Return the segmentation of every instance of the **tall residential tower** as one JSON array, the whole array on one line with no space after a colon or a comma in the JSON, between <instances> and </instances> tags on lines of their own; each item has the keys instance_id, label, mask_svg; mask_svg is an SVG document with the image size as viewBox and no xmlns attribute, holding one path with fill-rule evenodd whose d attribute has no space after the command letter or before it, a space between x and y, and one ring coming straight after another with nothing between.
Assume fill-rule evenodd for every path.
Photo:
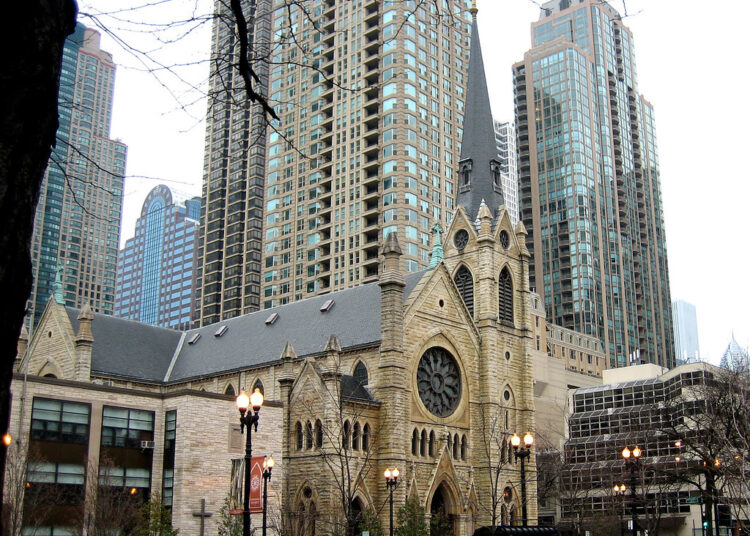
<instances>
[{"instance_id":1,"label":"tall residential tower","mask_svg":"<svg viewBox=\"0 0 750 536\"><path fill-rule=\"evenodd\" d=\"M396 231L404 254L401 262L407 271L416 271L430 263L430 229L438 220L444 227L456 205L456 176L463 122L471 27L470 0L456 0L440 3L323 0L319 1L258 1L248 20L254 20L254 58L261 77L260 92L268 96L280 118L267 128L260 112L252 107L222 102L218 90L229 87L239 95L240 79L225 60L237 40L231 28L218 19L214 32L215 69L210 80L215 94L208 113L199 281L200 317L203 324L378 279L380 265L378 246L388 233Z\"/></svg>"},{"instance_id":2,"label":"tall residential tower","mask_svg":"<svg viewBox=\"0 0 750 536\"><path fill-rule=\"evenodd\" d=\"M126 153L125 144L109 138L114 86L115 66L109 53L100 49L100 33L78 24L74 33L67 39L64 47L58 100L59 108L59 123L56 146L53 150L43 182L36 211L32 244L33 286L29 301L30 321L36 325L53 291L57 270L61 269L62 298L68 306L80 307L87 302L96 313L113 314L114 308L115 282Z\"/></svg>"},{"instance_id":3,"label":"tall residential tower","mask_svg":"<svg viewBox=\"0 0 750 536\"><path fill-rule=\"evenodd\" d=\"M528 230L527 245L533 255L529 284L542 294L552 322L602 339L611 367L646 362L672 367L675 363L667 259L653 108L638 92L632 34L612 7L598 0L556 0L543 4L541 19L532 25L532 48L514 68L514 78L520 173L521 218Z\"/></svg>"},{"instance_id":4,"label":"tall residential tower","mask_svg":"<svg viewBox=\"0 0 750 536\"><path fill-rule=\"evenodd\" d=\"M518 189L518 175L516 133L514 122L503 122L495 120L494 125L495 136L497 147L501 173L504 200L514 226L519 220Z\"/></svg>"}]
</instances>

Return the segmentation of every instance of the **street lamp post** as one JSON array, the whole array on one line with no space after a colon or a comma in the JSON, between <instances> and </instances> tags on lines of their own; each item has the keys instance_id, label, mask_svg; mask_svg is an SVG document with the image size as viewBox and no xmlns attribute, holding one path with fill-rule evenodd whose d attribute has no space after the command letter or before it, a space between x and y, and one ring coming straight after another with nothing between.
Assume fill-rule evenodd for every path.
<instances>
[{"instance_id":1,"label":"street lamp post","mask_svg":"<svg viewBox=\"0 0 750 536\"><path fill-rule=\"evenodd\" d=\"M520 448L521 438L516 434L514 434L511 439L511 445L513 446L516 459L520 459L521 463L521 484L522 506L522 526L526 527L528 522L526 488L525 465L525 459L530 456L531 451L531 447L533 443L533 436L527 432L523 438L524 447Z\"/></svg>"},{"instance_id":2,"label":"street lamp post","mask_svg":"<svg viewBox=\"0 0 750 536\"><path fill-rule=\"evenodd\" d=\"M637 526L638 522L637 513L637 503L636 492L637 478L636 474L638 461L642 454L642 450L636 445L632 450L626 446L622 451L621 454L626 463L626 465L630 471L631 501L632 531L633 536L637 536Z\"/></svg>"},{"instance_id":3,"label":"street lamp post","mask_svg":"<svg viewBox=\"0 0 750 536\"><path fill-rule=\"evenodd\" d=\"M625 484L614 484L613 489L614 495L619 498L621 504L619 505L618 512L619 521L620 529L620 535L624 536L623 518L622 497L626 492L626 488Z\"/></svg>"},{"instance_id":4,"label":"street lamp post","mask_svg":"<svg viewBox=\"0 0 750 536\"><path fill-rule=\"evenodd\" d=\"M389 491L390 517L390 536L393 536L394 532L393 505L393 490L397 487L398 483L398 478L400 473L398 468L394 468L392 469L385 469L384 476L386 481L386 485Z\"/></svg>"},{"instance_id":5,"label":"street lamp post","mask_svg":"<svg viewBox=\"0 0 750 536\"><path fill-rule=\"evenodd\" d=\"M267 484L271 477L272 470L275 464L273 457L270 457L266 460L264 460L263 467L263 503L262 526L262 536L266 536L267 520Z\"/></svg>"},{"instance_id":6,"label":"street lamp post","mask_svg":"<svg viewBox=\"0 0 750 536\"><path fill-rule=\"evenodd\" d=\"M245 451L245 458L243 494L243 536L250 536L250 509L249 505L250 499L251 459L252 449L252 433L253 429L257 430L260 409L263 403L263 395L257 387L250 397L243 389L236 399L236 404L240 413L241 433L247 427ZM249 407L253 411L248 411Z\"/></svg>"}]
</instances>

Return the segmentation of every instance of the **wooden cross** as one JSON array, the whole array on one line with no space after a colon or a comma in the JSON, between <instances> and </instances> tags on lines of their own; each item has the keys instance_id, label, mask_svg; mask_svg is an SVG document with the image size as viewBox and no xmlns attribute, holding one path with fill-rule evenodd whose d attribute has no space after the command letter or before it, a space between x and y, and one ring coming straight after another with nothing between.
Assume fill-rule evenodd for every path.
<instances>
[{"instance_id":1,"label":"wooden cross","mask_svg":"<svg viewBox=\"0 0 750 536\"><path fill-rule=\"evenodd\" d=\"M204 536L205 524L205 519L212 516L214 514L206 511L205 506L206 508L206 504L205 498L201 499L201 504L200 511L194 512L192 513L193 517L200 517L200 531L199 535Z\"/></svg>"}]
</instances>

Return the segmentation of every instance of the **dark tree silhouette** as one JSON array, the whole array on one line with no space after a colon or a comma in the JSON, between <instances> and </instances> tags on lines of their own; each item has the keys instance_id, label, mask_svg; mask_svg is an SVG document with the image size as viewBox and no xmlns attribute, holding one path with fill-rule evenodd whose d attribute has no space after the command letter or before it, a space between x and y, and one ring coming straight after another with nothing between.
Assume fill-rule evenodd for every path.
<instances>
[{"instance_id":1,"label":"dark tree silhouette","mask_svg":"<svg viewBox=\"0 0 750 536\"><path fill-rule=\"evenodd\" d=\"M66 37L74 31L77 8L75 0L26 0L21 2L11 2L4 7L6 24L2 34L3 68L0 72L0 93L5 96L0 100L0 230L0 294L5 298L0 314L0 432L8 433L10 406L10 387L19 334L24 320L26 303L31 290L30 244L36 205L44 172L54 143L58 122L57 100L63 47ZM5 461L8 448L0 442L0 497L4 489ZM0 532L5 521L0 519Z\"/></svg>"}]
</instances>

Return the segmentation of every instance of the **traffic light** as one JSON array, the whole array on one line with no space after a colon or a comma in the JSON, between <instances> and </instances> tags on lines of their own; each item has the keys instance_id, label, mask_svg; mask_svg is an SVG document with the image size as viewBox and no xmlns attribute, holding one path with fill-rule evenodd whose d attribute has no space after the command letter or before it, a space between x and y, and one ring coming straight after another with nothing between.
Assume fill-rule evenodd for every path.
<instances>
[{"instance_id":1,"label":"traffic light","mask_svg":"<svg viewBox=\"0 0 750 536\"><path fill-rule=\"evenodd\" d=\"M703 527L704 529L708 529L709 527L709 522L707 521L703 521Z\"/></svg>"}]
</instances>

